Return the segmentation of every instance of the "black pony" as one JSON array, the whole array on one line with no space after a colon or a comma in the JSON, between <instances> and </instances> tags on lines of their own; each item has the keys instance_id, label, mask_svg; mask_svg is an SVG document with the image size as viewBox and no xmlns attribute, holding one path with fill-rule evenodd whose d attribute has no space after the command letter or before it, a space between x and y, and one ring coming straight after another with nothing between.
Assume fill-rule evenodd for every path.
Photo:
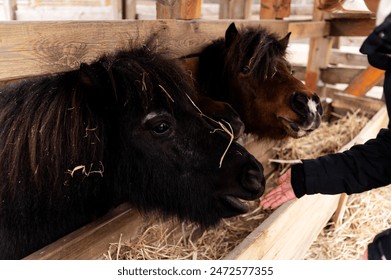
<instances>
[{"instance_id":1,"label":"black pony","mask_svg":"<svg viewBox=\"0 0 391 280\"><path fill-rule=\"evenodd\" d=\"M244 148L232 141L234 133L240 131L240 125L231 129L229 122L239 123L230 110L224 111L219 103L218 116L225 115L225 120L215 120L205 115L205 111L211 112L215 103L199 102L191 79L177 64L163 56L142 47L104 56L90 65L84 64L77 70L60 74L28 79L0 89L0 258L5 259L21 258L50 243L107 212L111 208L125 201L142 210L158 212L165 217L177 217L183 220L193 221L204 227L215 225L221 218L229 217L246 212L247 208L239 199L250 200L258 198L264 191L263 167Z\"/></svg>"},{"instance_id":2,"label":"black pony","mask_svg":"<svg viewBox=\"0 0 391 280\"><path fill-rule=\"evenodd\" d=\"M289 136L297 138L304 136L319 126L321 113L323 113L319 97L311 91L299 80L292 75L291 66L285 57L290 35L289 32L284 38L280 39L274 34L263 28L253 28L249 27L238 30L233 22L226 31L225 38L218 39L206 47L199 56L199 65L197 78L202 94L216 100L228 102L239 114L245 125L245 131L253 134L262 139L282 139Z\"/></svg>"}]
</instances>

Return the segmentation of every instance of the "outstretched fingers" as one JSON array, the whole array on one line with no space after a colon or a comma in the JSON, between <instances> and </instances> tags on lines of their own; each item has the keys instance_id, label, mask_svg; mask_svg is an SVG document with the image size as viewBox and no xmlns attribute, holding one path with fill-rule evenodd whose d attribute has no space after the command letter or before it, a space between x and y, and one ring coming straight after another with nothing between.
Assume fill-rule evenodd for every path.
<instances>
[{"instance_id":1,"label":"outstretched fingers","mask_svg":"<svg viewBox=\"0 0 391 280\"><path fill-rule=\"evenodd\" d=\"M278 180L279 185L267 194L265 196L261 201L260 204L263 208L271 208L273 209L278 207L284 203L291 200L295 198L295 195L292 187L290 181L290 168L286 173L281 176Z\"/></svg>"},{"instance_id":2,"label":"outstretched fingers","mask_svg":"<svg viewBox=\"0 0 391 280\"><path fill-rule=\"evenodd\" d=\"M264 208L271 208L273 209L294 198L289 198L291 197L287 196L285 192L281 186L278 186L270 192L261 200L260 205Z\"/></svg>"}]
</instances>

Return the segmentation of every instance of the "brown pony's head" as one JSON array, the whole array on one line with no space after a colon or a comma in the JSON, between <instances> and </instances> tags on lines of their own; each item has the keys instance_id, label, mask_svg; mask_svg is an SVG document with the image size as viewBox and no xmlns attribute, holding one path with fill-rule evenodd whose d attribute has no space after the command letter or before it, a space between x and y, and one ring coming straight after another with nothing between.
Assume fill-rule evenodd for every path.
<instances>
[{"instance_id":1,"label":"brown pony's head","mask_svg":"<svg viewBox=\"0 0 391 280\"><path fill-rule=\"evenodd\" d=\"M280 139L290 136L296 138L304 136L319 126L323 112L319 97L305 86L302 82L293 76L290 63L286 59L286 50L288 45L290 32L282 39L262 28L247 28L239 31L233 22L226 31L225 38L217 41L205 49L200 56L199 80L201 91L213 98L230 103L239 114L246 127L246 132L256 134L259 138Z\"/></svg>"}]
</instances>

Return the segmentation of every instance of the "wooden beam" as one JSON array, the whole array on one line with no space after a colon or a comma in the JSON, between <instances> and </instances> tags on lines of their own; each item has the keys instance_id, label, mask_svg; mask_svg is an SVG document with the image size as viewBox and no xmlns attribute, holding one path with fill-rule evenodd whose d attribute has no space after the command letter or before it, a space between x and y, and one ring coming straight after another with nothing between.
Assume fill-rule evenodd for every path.
<instances>
[{"instance_id":1,"label":"wooden beam","mask_svg":"<svg viewBox=\"0 0 391 280\"><path fill-rule=\"evenodd\" d=\"M29 22L0 22L0 81L8 80L73 70L78 68L81 62L92 62L102 55L116 50L144 44L152 38L161 50L168 50L176 56L179 57L197 53L207 44L219 37L223 37L227 28L232 20L183 21L179 20L161 20L147 21L123 20L119 21L73 21ZM254 21L236 22L239 27L243 25L252 26L257 26L261 25L282 36L286 34L288 29L288 22L268 20L263 21L255 20Z\"/></svg>"},{"instance_id":2,"label":"wooden beam","mask_svg":"<svg viewBox=\"0 0 391 280\"><path fill-rule=\"evenodd\" d=\"M252 232L236 247L224 258L228 260L272 260L303 259L310 246L316 239L319 233L325 226L337 207L339 195L330 196L314 195L309 196L305 196L298 200L284 204L276 210L257 228ZM317 210L322 209L322 211Z\"/></svg>"},{"instance_id":3,"label":"wooden beam","mask_svg":"<svg viewBox=\"0 0 391 280\"><path fill-rule=\"evenodd\" d=\"M222 19L250 19L251 17L251 10L252 0L220 0L219 11L219 18Z\"/></svg>"},{"instance_id":4,"label":"wooden beam","mask_svg":"<svg viewBox=\"0 0 391 280\"><path fill-rule=\"evenodd\" d=\"M160 19L197 19L201 17L201 8L202 0L157 0L156 4L157 18Z\"/></svg>"},{"instance_id":5,"label":"wooden beam","mask_svg":"<svg viewBox=\"0 0 391 280\"><path fill-rule=\"evenodd\" d=\"M368 64L367 56L359 53L345 52L338 49L333 48L331 51L331 54L329 59L329 63L333 65L340 65L359 66L366 67L370 64Z\"/></svg>"},{"instance_id":6,"label":"wooden beam","mask_svg":"<svg viewBox=\"0 0 391 280\"><path fill-rule=\"evenodd\" d=\"M359 77L362 75L366 75L368 74L363 74L361 73L366 71L366 69L360 69L352 67L328 67L327 69L323 69L321 72L321 79L324 83L335 84L339 83L346 84L350 84L355 77ZM382 77L376 81L378 82L372 85L373 86L383 86L383 81ZM381 77L381 72L377 72L376 76L380 74Z\"/></svg>"},{"instance_id":7,"label":"wooden beam","mask_svg":"<svg viewBox=\"0 0 391 280\"><path fill-rule=\"evenodd\" d=\"M373 31L373 29L375 26L375 18L371 17L372 18L359 19L355 19L337 18L330 20L330 36L366 36Z\"/></svg>"},{"instance_id":8,"label":"wooden beam","mask_svg":"<svg viewBox=\"0 0 391 280\"><path fill-rule=\"evenodd\" d=\"M326 69L328 65L332 41L329 37L325 38L311 38L310 43L310 49L308 59L308 63L305 76L305 82L307 87L311 90L315 91L320 78L321 73L322 69Z\"/></svg>"},{"instance_id":9,"label":"wooden beam","mask_svg":"<svg viewBox=\"0 0 391 280\"><path fill-rule=\"evenodd\" d=\"M113 19L118 20L123 19L124 12L123 1L121 0L112 0L112 1Z\"/></svg>"},{"instance_id":10,"label":"wooden beam","mask_svg":"<svg viewBox=\"0 0 391 280\"><path fill-rule=\"evenodd\" d=\"M382 109L384 105L384 101L377 99L370 99L366 97L356 97L349 94L344 93L340 91L333 91L328 88L328 97L333 100L332 105L337 114L345 113L348 111L352 112L358 109L362 110L370 115L374 115L379 112L380 109Z\"/></svg>"},{"instance_id":11,"label":"wooden beam","mask_svg":"<svg viewBox=\"0 0 391 280\"><path fill-rule=\"evenodd\" d=\"M290 15L291 0L260 0L260 19L282 19L285 17L289 17Z\"/></svg>"},{"instance_id":12,"label":"wooden beam","mask_svg":"<svg viewBox=\"0 0 391 280\"><path fill-rule=\"evenodd\" d=\"M326 68L328 64L329 57L332 44L332 39L328 37L319 37L317 38L311 38L309 45L308 62L305 77L305 83L308 88L313 91L316 91L320 76L322 68ZM320 21L324 20L324 13L317 8L320 4L320 0L314 0L313 20Z\"/></svg>"},{"instance_id":13,"label":"wooden beam","mask_svg":"<svg viewBox=\"0 0 391 280\"><path fill-rule=\"evenodd\" d=\"M107 251L110 243L118 243L120 239L125 242L137 237L138 229L142 223L143 218L137 211L130 209L128 205L124 204L115 209L103 217L62 238L57 241L26 257L25 259L32 260L88 260L103 259L104 255Z\"/></svg>"},{"instance_id":14,"label":"wooden beam","mask_svg":"<svg viewBox=\"0 0 391 280\"><path fill-rule=\"evenodd\" d=\"M136 0L122 0L123 2L123 19L135 19L136 17Z\"/></svg>"},{"instance_id":15,"label":"wooden beam","mask_svg":"<svg viewBox=\"0 0 391 280\"><path fill-rule=\"evenodd\" d=\"M384 72L386 71L378 69L371 66L368 66L368 68L360 72L352 81L343 92L351 94L357 96L362 96L366 94L370 89L379 84L379 82L383 81L384 79Z\"/></svg>"},{"instance_id":16,"label":"wooden beam","mask_svg":"<svg viewBox=\"0 0 391 280\"><path fill-rule=\"evenodd\" d=\"M357 76L366 69L361 68L346 66L338 66L340 67L332 66L320 70L320 75L319 77L322 83L329 84L348 84ZM292 68L295 77L303 81L305 78L307 67L302 65L293 65ZM383 79L380 79L375 86L383 86Z\"/></svg>"},{"instance_id":17,"label":"wooden beam","mask_svg":"<svg viewBox=\"0 0 391 280\"><path fill-rule=\"evenodd\" d=\"M290 39L301 39L310 38L323 37L328 35L329 33L329 29L330 27L328 22L324 21L313 21L303 22L291 21L293 22L289 22L289 31L292 32Z\"/></svg>"}]
</instances>

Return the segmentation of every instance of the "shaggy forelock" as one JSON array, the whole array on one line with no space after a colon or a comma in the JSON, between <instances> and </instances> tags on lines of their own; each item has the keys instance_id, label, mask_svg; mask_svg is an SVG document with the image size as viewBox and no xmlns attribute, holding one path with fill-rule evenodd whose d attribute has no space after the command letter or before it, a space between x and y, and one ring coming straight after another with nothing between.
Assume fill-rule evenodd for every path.
<instances>
[{"instance_id":1,"label":"shaggy forelock","mask_svg":"<svg viewBox=\"0 0 391 280\"><path fill-rule=\"evenodd\" d=\"M265 28L257 28L249 27L239 31L239 33L227 53L228 58L226 60L228 64L226 67L241 67L241 69L248 66L248 75L252 75L258 79L265 80L273 76L277 69L278 61L282 59L285 61L286 52L282 47L276 34L268 32Z\"/></svg>"}]
</instances>

